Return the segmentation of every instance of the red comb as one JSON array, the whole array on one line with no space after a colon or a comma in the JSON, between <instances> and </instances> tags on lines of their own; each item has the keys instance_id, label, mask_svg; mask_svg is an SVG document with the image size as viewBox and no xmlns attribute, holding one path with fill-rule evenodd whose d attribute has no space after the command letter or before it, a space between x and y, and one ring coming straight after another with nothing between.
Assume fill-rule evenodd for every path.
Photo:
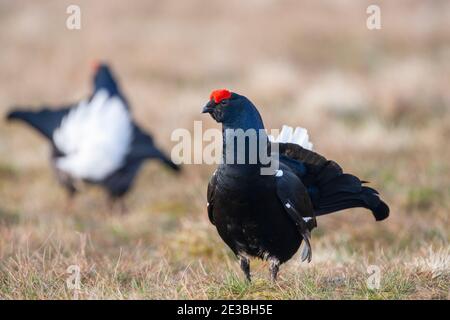
<instances>
[{"instance_id":1,"label":"red comb","mask_svg":"<svg viewBox=\"0 0 450 320\"><path fill-rule=\"evenodd\" d=\"M91 62L91 68L92 70L96 71L98 70L100 66L100 62L98 60L94 60L92 61Z\"/></svg>"},{"instance_id":2,"label":"red comb","mask_svg":"<svg viewBox=\"0 0 450 320\"><path fill-rule=\"evenodd\" d=\"M211 92L210 96L210 100L212 100L213 99L215 103L219 103L223 100L225 99L229 99L231 97L231 93L229 90L225 89L219 89Z\"/></svg>"}]
</instances>

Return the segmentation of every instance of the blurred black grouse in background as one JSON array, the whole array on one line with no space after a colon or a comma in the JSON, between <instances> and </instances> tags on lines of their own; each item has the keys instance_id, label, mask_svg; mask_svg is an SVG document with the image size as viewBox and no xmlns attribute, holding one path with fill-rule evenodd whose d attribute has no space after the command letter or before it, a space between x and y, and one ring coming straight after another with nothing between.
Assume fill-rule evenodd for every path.
<instances>
[{"instance_id":1,"label":"blurred black grouse in background","mask_svg":"<svg viewBox=\"0 0 450 320\"><path fill-rule=\"evenodd\" d=\"M310 150L312 146L309 142L306 130L302 128L293 129L285 126L277 139L267 136L259 113L254 105L245 97L224 89L213 91L202 113L209 113L217 122L222 123L223 133L223 162L212 176L207 190L208 212L209 219L216 227L220 236L240 260L240 265L248 280L250 280L250 270L249 257L256 257L269 260L271 279L275 280L280 266L294 255L303 241L302 261L311 260L310 232L317 225L314 217L353 207L363 207L371 210L377 221L385 219L389 216L389 207L380 199L377 190L361 185L365 183L356 177L343 172L339 165ZM252 149L249 143L250 138L244 136L245 141L244 148L237 148L240 138L235 129L254 129L257 139L263 143ZM263 154L277 156L271 161L276 161L277 167L271 170ZM262 175L264 167L270 173Z\"/></svg>"},{"instance_id":2,"label":"blurred black grouse in background","mask_svg":"<svg viewBox=\"0 0 450 320\"><path fill-rule=\"evenodd\" d=\"M93 80L93 92L89 100L55 110L44 108L40 110L32 110L17 108L7 115L8 120L22 120L38 131L48 139L51 145L51 162L57 174L58 179L67 190L71 198L78 190L79 180L104 187L113 201L120 198L129 190L142 163L147 159L156 158L174 170L180 170L167 156L156 147L151 136L143 131L134 123L126 100L123 96L108 66L104 64L94 64L95 73Z\"/></svg>"}]
</instances>

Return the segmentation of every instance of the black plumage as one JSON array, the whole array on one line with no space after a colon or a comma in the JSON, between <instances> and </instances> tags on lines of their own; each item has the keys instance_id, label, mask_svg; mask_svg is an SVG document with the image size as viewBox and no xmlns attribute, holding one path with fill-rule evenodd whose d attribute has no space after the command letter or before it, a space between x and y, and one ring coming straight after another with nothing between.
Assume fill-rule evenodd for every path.
<instances>
[{"instance_id":1,"label":"black plumage","mask_svg":"<svg viewBox=\"0 0 450 320\"><path fill-rule=\"evenodd\" d=\"M180 167L173 163L167 155L157 148L151 136L143 130L134 122L129 114L129 106L118 85L109 67L105 64L100 64L95 67L93 79L93 91L87 102L85 109L94 108L90 103L101 93L107 99L103 107L108 109L110 100L126 109L121 111L129 118L129 140L118 139L117 144L124 143L129 144L121 147L127 150L122 154L120 159L115 160L119 165L101 175L96 175L94 171L89 175L75 174L71 171L65 170L56 164L60 160L72 156L76 156L76 149L73 153L64 151L58 146L67 142L63 141L55 141L55 132L64 126L64 122L69 122L71 112L78 108L82 108L81 103L52 109L48 107L38 108L15 108L7 115L7 119L23 121L35 129L47 139L51 146L51 158L52 166L56 172L58 179L72 197L78 190L78 181L99 185L107 191L112 200L119 199L128 192L143 162L148 159L157 159L175 171L179 171ZM97 135L102 135L102 128L90 128ZM113 132L116 138L121 138L122 132ZM95 171L95 166L101 167L102 163L91 164ZM110 141L109 147L114 146L114 141ZM78 130L87 130L82 125ZM73 168L77 166L76 160L74 160ZM83 113L79 112L78 116L82 117ZM83 114L89 114L89 109ZM95 116L102 116L101 112ZM100 144L98 149L103 149Z\"/></svg>"},{"instance_id":2,"label":"black plumage","mask_svg":"<svg viewBox=\"0 0 450 320\"><path fill-rule=\"evenodd\" d=\"M338 164L297 144L270 142L264 130L264 125L257 109L246 97L224 90L216 90L211 95L210 100L202 112L209 113L218 122L222 123L224 139L223 148L223 162L214 173L209 183L207 192L208 214L211 223L215 225L220 236L236 255L246 276L250 281L250 272L249 257L256 257L270 261L271 278L275 281L280 265L290 259L297 251L304 240L305 244L302 254L302 260L311 260L310 232L316 227L316 216L354 207L362 207L370 209L378 221L388 217L390 208L380 199L377 191L366 186L355 176L344 173ZM236 137L228 133L238 129L248 130L253 128L256 135L265 143L257 148L250 148L247 142L244 148L231 150L230 145L235 146L237 142ZM259 154L261 149L272 156L278 167L270 174L261 174L261 169L268 167ZM258 150L256 162L248 162L251 150ZM237 163L236 159L242 156L247 160L243 163ZM235 153L229 158L229 152ZM239 156L239 152L246 153Z\"/></svg>"},{"instance_id":3,"label":"black plumage","mask_svg":"<svg viewBox=\"0 0 450 320\"><path fill-rule=\"evenodd\" d=\"M278 147L282 162L288 165L290 169L295 171L300 164L305 168L301 172L297 172L306 188L313 204L315 215L319 216L341 210L356 207L362 207L371 210L374 216L377 221L383 220L389 216L389 209L385 203L379 198L377 191L372 188L363 185L367 181L362 181L354 175L344 173L342 169L336 162L329 160L322 156L312 151L303 148L297 144L287 143L279 143Z\"/></svg>"}]
</instances>

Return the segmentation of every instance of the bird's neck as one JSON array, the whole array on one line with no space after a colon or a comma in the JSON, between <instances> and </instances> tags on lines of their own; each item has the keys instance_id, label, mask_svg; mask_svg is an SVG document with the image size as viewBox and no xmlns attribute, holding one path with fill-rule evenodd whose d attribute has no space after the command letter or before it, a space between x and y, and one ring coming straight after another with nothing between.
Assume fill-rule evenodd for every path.
<instances>
[{"instance_id":1,"label":"bird's neck","mask_svg":"<svg viewBox=\"0 0 450 320\"><path fill-rule=\"evenodd\" d=\"M258 170L267 163L268 138L264 128L264 125L260 116L255 109L255 112L251 113L245 117L240 118L234 122L223 124L222 130L223 134L223 163L227 166L242 168L248 170Z\"/></svg>"}]
</instances>

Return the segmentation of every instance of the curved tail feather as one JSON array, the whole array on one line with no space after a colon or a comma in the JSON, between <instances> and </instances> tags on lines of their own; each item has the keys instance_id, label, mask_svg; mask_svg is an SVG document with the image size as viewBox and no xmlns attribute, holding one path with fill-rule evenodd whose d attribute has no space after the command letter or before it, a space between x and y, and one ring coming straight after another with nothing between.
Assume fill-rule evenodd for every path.
<instances>
[{"instance_id":1,"label":"curved tail feather","mask_svg":"<svg viewBox=\"0 0 450 320\"><path fill-rule=\"evenodd\" d=\"M172 162L170 158L155 145L152 137L137 126L135 126L134 131L134 135L135 137L130 150L130 154L128 156L129 160L144 159L152 159L152 158L161 160L165 164L173 170L178 171L182 168L179 166Z\"/></svg>"},{"instance_id":2,"label":"curved tail feather","mask_svg":"<svg viewBox=\"0 0 450 320\"><path fill-rule=\"evenodd\" d=\"M177 172L181 171L181 166L180 166L176 164L170 159L165 155L161 153L161 156L159 157L162 162L170 168Z\"/></svg>"},{"instance_id":3,"label":"curved tail feather","mask_svg":"<svg viewBox=\"0 0 450 320\"><path fill-rule=\"evenodd\" d=\"M307 189L315 211L316 216L323 215L350 208L361 207L371 210L376 220L378 221L386 219L389 215L389 208L386 203L381 200L378 192L374 189L363 185L367 181L362 181L354 175L344 173L342 169L336 162L329 160L319 154L292 143L279 143L279 152L283 157L281 158L284 164L289 166L301 179Z\"/></svg>"},{"instance_id":4,"label":"curved tail feather","mask_svg":"<svg viewBox=\"0 0 450 320\"><path fill-rule=\"evenodd\" d=\"M323 215L350 208L363 207L371 210L376 220L379 221L386 219L389 215L389 207L380 198L378 193L375 189L362 185L362 182L355 176L348 174L342 174L322 184L319 183L318 187L319 191L316 199L316 215Z\"/></svg>"}]
</instances>

